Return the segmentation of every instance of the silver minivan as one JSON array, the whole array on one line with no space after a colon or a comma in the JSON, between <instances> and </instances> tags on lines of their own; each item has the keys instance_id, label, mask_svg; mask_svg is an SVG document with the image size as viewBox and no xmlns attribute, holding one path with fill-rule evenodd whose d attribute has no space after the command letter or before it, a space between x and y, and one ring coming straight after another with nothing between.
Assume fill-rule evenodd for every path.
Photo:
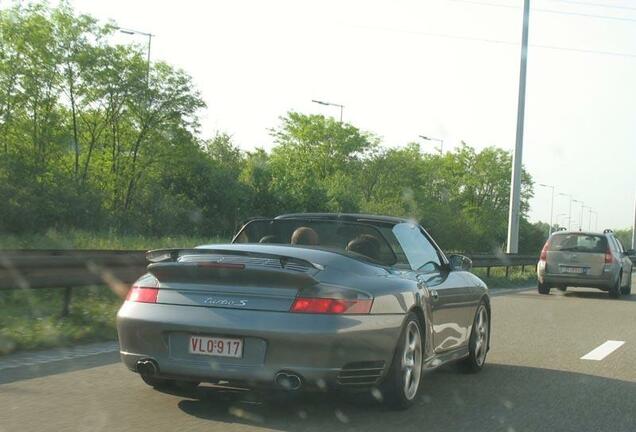
<instances>
[{"instance_id":1,"label":"silver minivan","mask_svg":"<svg viewBox=\"0 0 636 432\"><path fill-rule=\"evenodd\" d=\"M611 230L606 230L602 233L575 231L559 231L552 234L542 249L537 267L538 285L538 293L543 294L549 294L552 287L565 291L569 286L597 288L609 292L610 297L617 298L622 294L631 294L632 262L619 240L615 236Z\"/></svg>"}]
</instances>

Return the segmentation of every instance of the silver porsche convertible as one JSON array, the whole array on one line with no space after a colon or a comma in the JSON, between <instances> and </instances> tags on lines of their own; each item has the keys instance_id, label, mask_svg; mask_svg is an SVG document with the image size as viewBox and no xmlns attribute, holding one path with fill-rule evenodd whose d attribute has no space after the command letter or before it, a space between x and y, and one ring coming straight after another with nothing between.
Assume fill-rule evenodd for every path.
<instances>
[{"instance_id":1,"label":"silver porsche convertible","mask_svg":"<svg viewBox=\"0 0 636 432\"><path fill-rule=\"evenodd\" d=\"M417 396L423 371L455 360L465 371L476 372L483 368L490 341L490 305L487 286L470 272L471 260L461 255L446 256L420 224L401 218L353 214L289 214L270 219L253 219L243 226L230 244L205 245L190 249L166 249L147 252L148 270L132 287L116 318L122 361L148 384L157 387L173 385L195 386L202 382L223 383L256 388L266 386L288 391L347 389L369 389L394 408L407 408Z\"/></svg>"}]
</instances>

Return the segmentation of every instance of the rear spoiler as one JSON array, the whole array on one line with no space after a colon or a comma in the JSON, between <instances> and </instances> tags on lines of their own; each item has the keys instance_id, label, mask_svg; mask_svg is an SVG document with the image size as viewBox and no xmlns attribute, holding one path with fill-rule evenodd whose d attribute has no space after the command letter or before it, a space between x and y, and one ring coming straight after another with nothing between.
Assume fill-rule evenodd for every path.
<instances>
[{"instance_id":1,"label":"rear spoiler","mask_svg":"<svg viewBox=\"0 0 636 432\"><path fill-rule=\"evenodd\" d=\"M322 265L298 258L275 254L227 249L205 248L191 248L189 249L157 249L146 252L146 260L152 263L177 262L180 257L191 255L224 255L241 256L253 258L277 259L283 269L289 264L299 265L317 270L325 270Z\"/></svg>"}]
</instances>

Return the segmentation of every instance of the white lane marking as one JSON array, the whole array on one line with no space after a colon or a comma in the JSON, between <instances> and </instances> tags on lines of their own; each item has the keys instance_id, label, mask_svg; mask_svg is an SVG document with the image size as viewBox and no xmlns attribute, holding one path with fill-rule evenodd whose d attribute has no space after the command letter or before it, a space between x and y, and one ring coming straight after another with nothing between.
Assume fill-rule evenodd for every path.
<instances>
[{"instance_id":1,"label":"white lane marking","mask_svg":"<svg viewBox=\"0 0 636 432\"><path fill-rule=\"evenodd\" d=\"M620 347L626 342L622 341L618 341L608 340L579 359L584 360L594 360L598 361L603 360L607 356Z\"/></svg>"}]
</instances>

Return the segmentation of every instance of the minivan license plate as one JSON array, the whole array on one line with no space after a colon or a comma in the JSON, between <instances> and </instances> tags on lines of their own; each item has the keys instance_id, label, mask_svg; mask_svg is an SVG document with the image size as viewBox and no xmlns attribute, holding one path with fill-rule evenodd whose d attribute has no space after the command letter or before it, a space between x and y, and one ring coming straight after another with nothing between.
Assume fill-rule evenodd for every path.
<instances>
[{"instance_id":1,"label":"minivan license plate","mask_svg":"<svg viewBox=\"0 0 636 432\"><path fill-rule=\"evenodd\" d=\"M585 272L585 268L581 267L563 267L562 270L565 273L584 274Z\"/></svg>"}]
</instances>

